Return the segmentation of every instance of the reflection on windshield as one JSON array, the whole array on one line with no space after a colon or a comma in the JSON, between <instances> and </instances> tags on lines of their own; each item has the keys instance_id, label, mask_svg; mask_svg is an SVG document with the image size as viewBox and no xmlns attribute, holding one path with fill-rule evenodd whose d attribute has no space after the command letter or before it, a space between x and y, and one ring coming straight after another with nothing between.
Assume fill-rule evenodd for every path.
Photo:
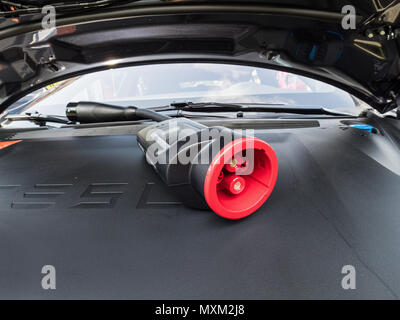
<instances>
[{"instance_id":1,"label":"reflection on windshield","mask_svg":"<svg viewBox=\"0 0 400 320\"><path fill-rule=\"evenodd\" d=\"M281 94L285 91L300 91L331 92L335 89L330 86L311 81L306 85L307 80L301 77L272 70L240 66L207 64L165 64L110 70L86 76L86 81L90 81L91 85L80 91L77 95L85 96L92 100L135 100L146 98L164 97L170 99L200 97L235 97L260 95L265 94ZM265 99L259 98L255 100L247 100L242 102L266 102Z\"/></svg>"},{"instance_id":2,"label":"reflection on windshield","mask_svg":"<svg viewBox=\"0 0 400 320\"><path fill-rule=\"evenodd\" d=\"M165 105L175 102L189 101L198 102L206 101L248 103L259 103L295 105L316 105L350 112L354 107L354 100L345 92L322 82L285 72L248 66L220 64L192 63L182 63L178 64L170 64L148 65L111 69L81 76L51 95L30 107L23 110L32 109L44 114L64 115L66 103L73 101L82 101L86 100L144 107Z\"/></svg>"}]
</instances>

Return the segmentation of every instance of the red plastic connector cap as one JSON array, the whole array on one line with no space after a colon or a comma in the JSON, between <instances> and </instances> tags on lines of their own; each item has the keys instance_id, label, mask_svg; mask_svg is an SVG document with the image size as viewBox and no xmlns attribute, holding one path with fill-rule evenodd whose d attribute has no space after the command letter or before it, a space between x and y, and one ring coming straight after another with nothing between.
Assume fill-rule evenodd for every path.
<instances>
[{"instance_id":1,"label":"red plastic connector cap","mask_svg":"<svg viewBox=\"0 0 400 320\"><path fill-rule=\"evenodd\" d=\"M209 206L214 212L222 217L229 219L240 219L249 216L263 205L270 195L275 185L278 174L278 162L274 151L271 146L261 139L249 137L245 137L233 141L225 146L214 158L209 167L205 178L204 187L204 193L206 201ZM229 190L230 181L221 181L221 178L232 180L232 173L241 174L238 176L246 182L241 185L240 192L235 192L235 189ZM254 163L243 163L243 154L249 155L251 151L253 157L248 157ZM227 165L239 163L240 164L234 173ZM244 172L244 165L249 168L253 169L249 172Z\"/></svg>"}]
</instances>

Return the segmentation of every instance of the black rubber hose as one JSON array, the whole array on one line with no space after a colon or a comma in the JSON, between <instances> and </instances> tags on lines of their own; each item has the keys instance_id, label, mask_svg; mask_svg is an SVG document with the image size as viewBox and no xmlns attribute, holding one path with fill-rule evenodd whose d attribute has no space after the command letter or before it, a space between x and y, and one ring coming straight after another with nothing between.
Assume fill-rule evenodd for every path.
<instances>
[{"instance_id":1,"label":"black rubber hose","mask_svg":"<svg viewBox=\"0 0 400 320\"><path fill-rule=\"evenodd\" d=\"M159 122L166 120L171 119L171 117L162 114L148 109L136 108L136 115L138 118L145 119L150 119Z\"/></svg>"},{"instance_id":2,"label":"black rubber hose","mask_svg":"<svg viewBox=\"0 0 400 320\"><path fill-rule=\"evenodd\" d=\"M133 106L127 107L106 104L93 102L83 102L69 103L66 108L66 115L70 121L84 123L114 122L121 121L129 121L145 119L153 120L158 122L170 119L170 117L151 110L138 108Z\"/></svg>"}]
</instances>

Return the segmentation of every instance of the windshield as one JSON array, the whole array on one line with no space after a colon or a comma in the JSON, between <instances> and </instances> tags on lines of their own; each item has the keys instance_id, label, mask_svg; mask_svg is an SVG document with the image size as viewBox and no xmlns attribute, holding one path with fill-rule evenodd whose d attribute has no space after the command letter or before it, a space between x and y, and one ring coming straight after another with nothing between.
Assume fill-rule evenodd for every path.
<instances>
[{"instance_id":1,"label":"windshield","mask_svg":"<svg viewBox=\"0 0 400 320\"><path fill-rule=\"evenodd\" d=\"M17 102L8 109L10 113L38 112L42 114L59 115L64 116L67 102L91 101L123 105L132 105L143 108L157 106L168 105L174 102L224 102L248 104L281 104L291 106L319 106L339 111L348 112L357 115L361 110L357 107L356 100L344 91L322 82L285 72L248 66L204 63L177 63L171 64L145 65L111 69L80 76L48 87L30 95L31 99Z\"/></svg>"}]
</instances>

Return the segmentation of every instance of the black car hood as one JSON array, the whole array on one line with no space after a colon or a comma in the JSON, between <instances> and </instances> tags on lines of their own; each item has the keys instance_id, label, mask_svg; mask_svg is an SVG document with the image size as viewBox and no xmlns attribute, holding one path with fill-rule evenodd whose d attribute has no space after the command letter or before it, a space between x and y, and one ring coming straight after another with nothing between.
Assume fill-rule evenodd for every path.
<instances>
[{"instance_id":1,"label":"black car hood","mask_svg":"<svg viewBox=\"0 0 400 320\"><path fill-rule=\"evenodd\" d=\"M57 14L55 28L43 29L41 6L55 1L24 1L28 6L13 8L3 5L0 23L0 112L28 93L53 82L81 74L107 68L139 64L185 61L201 61L252 65L288 71L325 81L346 90L381 112L386 112L397 107L400 102L400 60L399 56L400 40L400 1L376 0L296 1L292 0L268 1L246 1L118 1L87 1L93 5L69 8L54 4ZM342 7L352 5L357 15L355 29L344 29L342 25L343 19L349 19Z\"/></svg>"}]
</instances>

